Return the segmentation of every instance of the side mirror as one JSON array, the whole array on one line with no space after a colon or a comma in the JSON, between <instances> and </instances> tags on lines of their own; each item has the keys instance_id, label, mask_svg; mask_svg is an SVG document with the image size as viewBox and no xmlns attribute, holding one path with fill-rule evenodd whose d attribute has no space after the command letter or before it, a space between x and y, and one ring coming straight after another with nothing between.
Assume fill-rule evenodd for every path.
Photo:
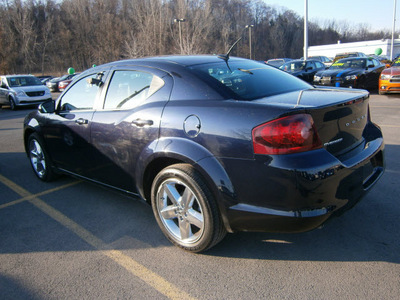
<instances>
[{"instance_id":1,"label":"side mirror","mask_svg":"<svg viewBox=\"0 0 400 300\"><path fill-rule=\"evenodd\" d=\"M99 87L104 83L99 79L95 78L88 78L87 81L88 84L95 85Z\"/></svg>"},{"instance_id":2,"label":"side mirror","mask_svg":"<svg viewBox=\"0 0 400 300\"><path fill-rule=\"evenodd\" d=\"M53 100L48 100L39 105L38 109L40 113L54 113L55 111L55 101Z\"/></svg>"},{"instance_id":3,"label":"side mirror","mask_svg":"<svg viewBox=\"0 0 400 300\"><path fill-rule=\"evenodd\" d=\"M367 69L372 68L374 68L374 66L375 65L371 64L367 66Z\"/></svg>"}]
</instances>

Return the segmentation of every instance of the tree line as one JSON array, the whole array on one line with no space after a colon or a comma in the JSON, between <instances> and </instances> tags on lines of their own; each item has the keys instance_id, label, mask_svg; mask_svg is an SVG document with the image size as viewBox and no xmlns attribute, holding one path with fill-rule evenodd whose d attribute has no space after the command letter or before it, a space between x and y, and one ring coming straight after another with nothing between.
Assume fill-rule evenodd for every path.
<instances>
[{"instance_id":1,"label":"tree line","mask_svg":"<svg viewBox=\"0 0 400 300\"><path fill-rule=\"evenodd\" d=\"M175 54L224 54L239 36L244 36L232 53L234 56L249 57L249 42L251 29L252 58L258 60L280 57L298 58L303 54L303 34L304 24L303 17L290 10L278 10L259 0L76 0L1 0L0 7L0 74L15 73L38 73L42 74L64 72L70 67L80 70L115 60L148 56ZM335 43L339 40L347 42L386 38L390 38L391 32L371 32L364 24L355 29L345 23L338 24L334 21L328 21L324 24L309 22L309 46ZM174 19L185 19L185 22L174 22ZM255 26L247 29L246 25Z\"/></svg>"}]
</instances>

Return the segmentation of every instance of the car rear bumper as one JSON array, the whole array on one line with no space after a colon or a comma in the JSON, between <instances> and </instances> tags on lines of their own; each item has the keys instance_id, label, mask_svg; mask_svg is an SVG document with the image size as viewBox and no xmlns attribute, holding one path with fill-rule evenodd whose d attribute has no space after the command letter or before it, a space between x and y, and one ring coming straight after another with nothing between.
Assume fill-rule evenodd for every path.
<instances>
[{"instance_id":1,"label":"car rear bumper","mask_svg":"<svg viewBox=\"0 0 400 300\"><path fill-rule=\"evenodd\" d=\"M229 224L228 230L233 231L302 232L317 228L333 215L340 214L354 206L369 190L378 180L384 172L384 145L382 135L364 142L361 148L357 146L356 153L342 158L337 158L323 149L292 155L287 155L260 157L253 161L232 160L224 162L235 188L237 203L226 208L227 219Z\"/></svg>"}]
</instances>

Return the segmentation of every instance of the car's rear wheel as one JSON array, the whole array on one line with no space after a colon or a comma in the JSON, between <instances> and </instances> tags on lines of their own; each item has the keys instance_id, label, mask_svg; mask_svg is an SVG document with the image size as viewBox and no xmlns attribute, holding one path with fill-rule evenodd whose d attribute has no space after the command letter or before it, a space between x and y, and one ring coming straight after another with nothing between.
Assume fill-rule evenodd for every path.
<instances>
[{"instance_id":1,"label":"car's rear wheel","mask_svg":"<svg viewBox=\"0 0 400 300\"><path fill-rule=\"evenodd\" d=\"M187 164L176 164L164 169L158 174L153 182L151 194L151 198L154 215L162 231L171 242L179 247L192 252L199 252L207 250L222 240L226 233L214 198L201 175L191 166Z\"/></svg>"},{"instance_id":2,"label":"car's rear wheel","mask_svg":"<svg viewBox=\"0 0 400 300\"><path fill-rule=\"evenodd\" d=\"M56 175L52 169L52 164L50 159L45 150L41 141L39 137L36 133L31 134L28 140L29 152L29 156L30 162L35 174L40 180L45 181L50 181L54 179Z\"/></svg>"}]
</instances>

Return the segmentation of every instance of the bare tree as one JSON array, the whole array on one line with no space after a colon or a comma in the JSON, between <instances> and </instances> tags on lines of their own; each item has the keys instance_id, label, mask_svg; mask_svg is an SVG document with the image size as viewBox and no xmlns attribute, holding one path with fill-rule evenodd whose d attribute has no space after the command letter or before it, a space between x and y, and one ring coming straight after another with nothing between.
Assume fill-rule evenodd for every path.
<instances>
[{"instance_id":1,"label":"bare tree","mask_svg":"<svg viewBox=\"0 0 400 300\"><path fill-rule=\"evenodd\" d=\"M93 65L128 57L138 57L179 53L190 54L214 54L225 53L233 43L243 34L243 39L231 54L248 58L249 50L249 37L244 29L246 25L254 25L252 32L253 55L256 59L263 60L268 58L289 56L293 58L301 56L303 52L303 18L292 11L282 9L278 11L261 0L96 0L0 0L0 73L53 72L64 72L69 67L73 67L77 70L83 70ZM360 24L356 27L351 27L348 23L329 20L322 25L317 22L309 22L309 45L336 43L338 39L344 42L386 38L391 34L383 31L372 32L366 24ZM174 18L187 19L181 24L182 46L180 41L178 25L173 23Z\"/></svg>"}]
</instances>

